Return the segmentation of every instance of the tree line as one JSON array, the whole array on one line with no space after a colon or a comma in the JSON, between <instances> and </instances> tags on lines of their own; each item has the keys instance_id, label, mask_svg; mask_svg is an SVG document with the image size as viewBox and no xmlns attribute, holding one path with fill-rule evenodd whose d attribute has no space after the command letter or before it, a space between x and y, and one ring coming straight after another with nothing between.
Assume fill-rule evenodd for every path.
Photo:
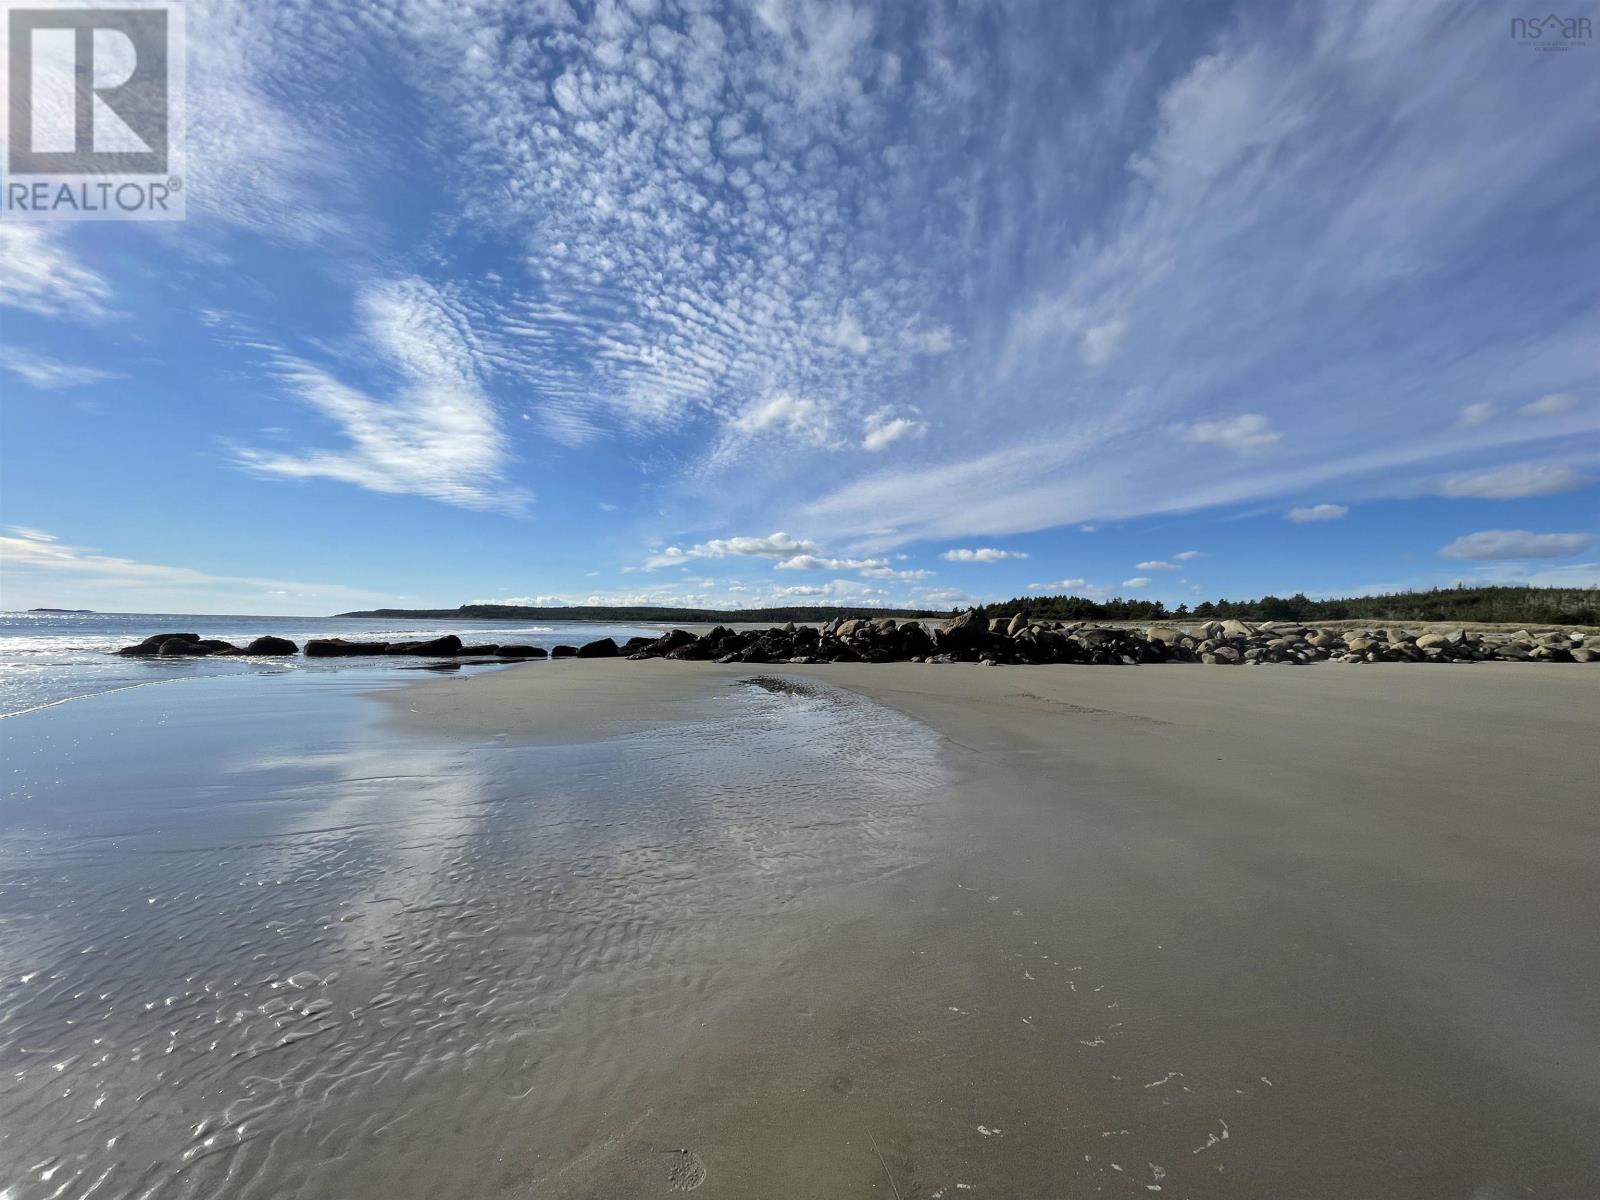
<instances>
[{"instance_id":1,"label":"tree line","mask_svg":"<svg viewBox=\"0 0 1600 1200\"><path fill-rule=\"evenodd\" d=\"M1314 622L1333 620L1493 622L1600 625L1600 589L1461 586L1347 598L1312 599L1300 592L1288 597L1269 595L1247 600L1210 600L1170 609L1158 600L1115 598L1101 601L1073 595L1020 597L983 607L986 617L1009 616L1023 611L1036 618L1059 620L1113 620L1124 621L1229 619Z\"/></svg>"}]
</instances>

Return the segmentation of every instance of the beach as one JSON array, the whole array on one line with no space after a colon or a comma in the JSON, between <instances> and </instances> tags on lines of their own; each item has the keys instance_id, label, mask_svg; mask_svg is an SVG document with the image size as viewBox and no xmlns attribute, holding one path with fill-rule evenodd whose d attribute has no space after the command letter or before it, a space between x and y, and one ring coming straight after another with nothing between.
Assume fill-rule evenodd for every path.
<instances>
[{"instance_id":1,"label":"beach","mask_svg":"<svg viewBox=\"0 0 1600 1200\"><path fill-rule=\"evenodd\" d=\"M722 1029L636 1103L652 1113L630 1137L694 1147L707 1166L706 1194L902 1194L1113 1194L1208 1196L1589 1196L1600 1182L1597 991L1600 987L1599 687L1582 669L1345 667L1240 671L839 664L774 672L864 696L938 732L950 774L929 847L907 870L858 887L811 943L785 948L767 1007L755 1001L734 1037ZM665 732L756 672L750 667L652 662L521 668L394 693L401 726L540 741Z\"/></svg>"},{"instance_id":2,"label":"beach","mask_svg":"<svg viewBox=\"0 0 1600 1200\"><path fill-rule=\"evenodd\" d=\"M65 702L0 720L12 774L0 819L0 1187L17 1200L66 1195L372 1198L779 1196L1587 1197L1596 1191L1600 957L1595 675L1582 665L1000 667L898 663L790 666L614 659L536 663L424 678L387 667L197 676Z\"/></svg>"}]
</instances>

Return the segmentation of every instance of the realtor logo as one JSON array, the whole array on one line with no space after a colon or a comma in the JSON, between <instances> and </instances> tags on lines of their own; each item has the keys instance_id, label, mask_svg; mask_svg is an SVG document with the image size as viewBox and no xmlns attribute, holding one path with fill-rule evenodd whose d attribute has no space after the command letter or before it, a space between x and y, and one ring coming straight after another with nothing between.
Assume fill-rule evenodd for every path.
<instances>
[{"instance_id":1,"label":"realtor logo","mask_svg":"<svg viewBox=\"0 0 1600 1200\"><path fill-rule=\"evenodd\" d=\"M126 0L101 7L61 0L1 0L6 76L5 173L0 193L0 217L42 220L129 219L183 219L185 204L182 173L184 117L183 8L170 0Z\"/></svg>"}]
</instances>

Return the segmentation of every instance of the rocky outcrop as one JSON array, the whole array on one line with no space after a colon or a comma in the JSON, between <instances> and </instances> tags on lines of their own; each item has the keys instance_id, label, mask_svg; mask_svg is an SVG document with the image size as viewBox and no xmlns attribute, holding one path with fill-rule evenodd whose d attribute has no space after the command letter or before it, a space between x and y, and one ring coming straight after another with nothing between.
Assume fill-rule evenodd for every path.
<instances>
[{"instance_id":1,"label":"rocky outcrop","mask_svg":"<svg viewBox=\"0 0 1600 1200\"><path fill-rule=\"evenodd\" d=\"M576 656L579 648L568 645L557 645L551 649L550 654L551 658L563 658Z\"/></svg>"},{"instance_id":2,"label":"rocky outcrop","mask_svg":"<svg viewBox=\"0 0 1600 1200\"><path fill-rule=\"evenodd\" d=\"M619 656L620 650L614 639L607 637L583 644L576 652L576 657L583 659L600 658L611 658Z\"/></svg>"},{"instance_id":3,"label":"rocky outcrop","mask_svg":"<svg viewBox=\"0 0 1600 1200\"><path fill-rule=\"evenodd\" d=\"M663 658L758 664L783 663L924 661L989 663L995 665L1059 663L1117 665L1175 662L1226 665L1278 664L1301 665L1318 662L1600 661L1600 635L1464 633L1412 635L1393 629L1346 632L1285 623L1209 622L1196 625L1161 625L1143 629L1031 620L1024 614L990 620L974 609L950 619L931 634L924 623L912 620L835 620L823 626L739 631L719 626L699 637L679 628L631 651L630 659Z\"/></svg>"}]
</instances>

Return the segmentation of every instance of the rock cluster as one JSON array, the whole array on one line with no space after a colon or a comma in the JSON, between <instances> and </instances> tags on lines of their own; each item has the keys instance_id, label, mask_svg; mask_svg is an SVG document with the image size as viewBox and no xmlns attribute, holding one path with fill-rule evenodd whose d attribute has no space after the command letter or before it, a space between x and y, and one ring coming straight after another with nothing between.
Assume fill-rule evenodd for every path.
<instances>
[{"instance_id":1,"label":"rock cluster","mask_svg":"<svg viewBox=\"0 0 1600 1200\"><path fill-rule=\"evenodd\" d=\"M520 644L465 645L455 634L424 641L380 642L350 641L338 638L309 640L304 647L304 656L316 658L407 655L418 657L447 658L493 658L511 660L545 658L547 653L543 648ZM257 638L243 647L218 639L202 639L193 633L160 633L116 652L122 656L154 657L247 656L285 656L299 653L300 649L292 640L271 636Z\"/></svg>"},{"instance_id":2,"label":"rock cluster","mask_svg":"<svg viewBox=\"0 0 1600 1200\"><path fill-rule=\"evenodd\" d=\"M1411 633L1397 628L1338 630L1288 623L1251 623L1235 620L1142 629L1031 620L1024 614L991 620L972 609L931 630L920 620L838 618L823 625L741 630L719 626L700 636L678 628L656 637L635 637L620 646L609 636L577 646L559 645L549 651L550 658L662 658L729 663L920 662L973 662L993 665L1063 663L1118 665L1167 662L1195 662L1220 665L1267 664L1505 661L1600 662L1600 634L1460 631ZM464 645L455 634L429 640L387 643L321 639L306 642L306 657L404 656L518 660L546 658L545 649L527 645ZM274 637L257 638L244 647L187 633L163 633L117 652L131 656L282 655L297 653L294 642Z\"/></svg>"},{"instance_id":3,"label":"rock cluster","mask_svg":"<svg viewBox=\"0 0 1600 1200\"><path fill-rule=\"evenodd\" d=\"M738 631L719 626L700 637L678 628L654 640L634 639L621 649L633 660L656 657L729 663L912 662L973 662L999 665L1061 663L1124 665L1163 662L1196 662L1220 665L1265 663L1304 664L1326 660L1346 662L1439 662L1499 660L1579 662L1600 661L1600 635L1456 632L1412 634L1396 629L1343 632L1287 623L1254 624L1233 620L1189 626L1152 626L1143 630L1088 624L1030 620L1024 615L989 620L971 609L931 632L919 620L837 619L821 627L804 626Z\"/></svg>"}]
</instances>

